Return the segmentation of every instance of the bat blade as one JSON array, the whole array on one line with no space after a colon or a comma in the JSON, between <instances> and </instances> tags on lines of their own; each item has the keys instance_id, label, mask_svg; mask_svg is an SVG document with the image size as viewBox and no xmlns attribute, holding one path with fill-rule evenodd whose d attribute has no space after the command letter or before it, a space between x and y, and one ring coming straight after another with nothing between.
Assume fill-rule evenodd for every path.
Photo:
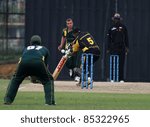
<instances>
[{"instance_id":1,"label":"bat blade","mask_svg":"<svg viewBox=\"0 0 150 127\"><path fill-rule=\"evenodd\" d=\"M53 71L53 76L54 80L56 80L60 73L66 62L68 58L67 56L62 56L62 57L57 66L54 72Z\"/></svg>"}]
</instances>

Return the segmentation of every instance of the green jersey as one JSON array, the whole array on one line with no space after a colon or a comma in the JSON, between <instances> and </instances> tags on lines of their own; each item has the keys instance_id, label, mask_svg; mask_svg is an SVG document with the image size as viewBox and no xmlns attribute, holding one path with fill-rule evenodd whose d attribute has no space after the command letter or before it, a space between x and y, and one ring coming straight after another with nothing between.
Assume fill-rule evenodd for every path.
<instances>
[{"instance_id":1,"label":"green jersey","mask_svg":"<svg viewBox=\"0 0 150 127\"><path fill-rule=\"evenodd\" d=\"M43 60L46 65L48 64L49 54L49 52L47 48L43 46L36 45L32 45L27 47L26 47L23 52L21 59L22 60L29 60L30 62L30 60L34 61L34 59L36 59Z\"/></svg>"}]
</instances>

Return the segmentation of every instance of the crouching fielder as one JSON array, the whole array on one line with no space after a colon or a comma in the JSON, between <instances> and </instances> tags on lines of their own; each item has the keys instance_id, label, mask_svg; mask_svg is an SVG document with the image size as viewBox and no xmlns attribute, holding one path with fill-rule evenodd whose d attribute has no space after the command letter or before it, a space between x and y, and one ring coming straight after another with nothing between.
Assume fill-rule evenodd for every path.
<instances>
[{"instance_id":1,"label":"crouching fielder","mask_svg":"<svg viewBox=\"0 0 150 127\"><path fill-rule=\"evenodd\" d=\"M86 32L81 32L77 27L75 30L74 28L73 34L76 38L73 43L72 47L73 53L75 53L79 51L80 50L82 50L83 53L89 53L93 54L93 64L99 59L100 55L100 49L98 45L96 43L94 39L90 33ZM80 77L79 81L78 79L80 85L81 81L81 69L77 68L75 68L74 71L76 75ZM91 63L90 60L91 60L89 57L88 65L89 63L88 67L90 68L91 64L90 66ZM87 63L85 62L84 62L85 64ZM86 67L85 65L84 67ZM86 59L85 60L86 62Z\"/></svg>"},{"instance_id":2,"label":"crouching fielder","mask_svg":"<svg viewBox=\"0 0 150 127\"><path fill-rule=\"evenodd\" d=\"M53 78L49 72L46 66L49 58L49 53L48 49L43 46L41 46L41 38L37 35L33 35L30 42L30 46L26 47L18 64L18 65L17 69L10 82L8 86L4 100L4 104L9 105L13 102L17 93L19 87L23 80L28 76L35 76L40 80L43 85L45 94L45 104L50 105L55 105L54 94L54 82Z\"/></svg>"}]
</instances>

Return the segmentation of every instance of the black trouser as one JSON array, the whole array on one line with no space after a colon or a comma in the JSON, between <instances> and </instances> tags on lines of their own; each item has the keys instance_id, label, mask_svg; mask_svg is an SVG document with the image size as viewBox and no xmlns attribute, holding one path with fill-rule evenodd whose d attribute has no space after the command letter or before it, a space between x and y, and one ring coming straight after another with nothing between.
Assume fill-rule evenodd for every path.
<instances>
[{"instance_id":1,"label":"black trouser","mask_svg":"<svg viewBox=\"0 0 150 127\"><path fill-rule=\"evenodd\" d=\"M81 61L81 56L82 52L78 51L80 52L78 52L74 54L72 54L74 55L69 58L68 59L66 63L66 67L70 69L72 69L76 67L79 68L81 63L80 59Z\"/></svg>"},{"instance_id":2,"label":"black trouser","mask_svg":"<svg viewBox=\"0 0 150 127\"><path fill-rule=\"evenodd\" d=\"M25 77L30 76L35 76L40 80L44 87L45 97L45 103L50 104L51 104L55 103L54 94L54 82L53 78L46 67L43 61L41 60L36 59L34 60L22 60L18 65L16 72L13 76L8 86L6 94L4 100L6 102L12 103L14 100L17 93L18 89L20 85L24 79Z\"/></svg>"},{"instance_id":3,"label":"black trouser","mask_svg":"<svg viewBox=\"0 0 150 127\"><path fill-rule=\"evenodd\" d=\"M110 56L111 55L118 55L119 57L119 81L124 80L124 70L125 56L125 50L124 49L120 51L111 52Z\"/></svg>"}]
</instances>

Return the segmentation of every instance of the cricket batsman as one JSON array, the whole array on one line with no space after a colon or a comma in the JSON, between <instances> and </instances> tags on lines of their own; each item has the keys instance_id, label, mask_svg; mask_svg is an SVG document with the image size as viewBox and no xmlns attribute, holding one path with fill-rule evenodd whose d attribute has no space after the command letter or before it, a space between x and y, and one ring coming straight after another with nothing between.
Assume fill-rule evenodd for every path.
<instances>
[{"instance_id":1,"label":"cricket batsman","mask_svg":"<svg viewBox=\"0 0 150 127\"><path fill-rule=\"evenodd\" d=\"M44 88L45 96L45 104L48 105L55 105L54 92L54 81L52 76L49 71L47 67L48 66L49 52L47 48L41 45L42 42L40 36L36 35L33 35L30 42L30 46L26 47L23 52L22 57L21 56L19 63L18 61L18 66L15 73L12 78L8 86L4 99L4 104L8 105L12 104L14 100L17 93L19 87L23 80L28 76L34 76L38 78L38 80L40 80Z\"/></svg>"},{"instance_id":2,"label":"cricket batsman","mask_svg":"<svg viewBox=\"0 0 150 127\"><path fill-rule=\"evenodd\" d=\"M100 55L100 49L98 45L96 43L93 37L90 33L86 32L81 32L77 27L75 30L74 28L73 34L75 38L75 39L72 45L72 49L73 55L81 50L84 53L89 53L93 54L93 64L99 59ZM79 76L80 78L78 84L82 83L81 82L81 68L75 68L74 70L75 74ZM90 63L91 58L89 58L88 65L89 63L88 67L90 68L91 61ZM85 64L87 63L85 62L84 62ZM90 78L91 77L87 78L90 79ZM84 67L86 67L85 65ZM86 59L85 60L86 62Z\"/></svg>"}]
</instances>

